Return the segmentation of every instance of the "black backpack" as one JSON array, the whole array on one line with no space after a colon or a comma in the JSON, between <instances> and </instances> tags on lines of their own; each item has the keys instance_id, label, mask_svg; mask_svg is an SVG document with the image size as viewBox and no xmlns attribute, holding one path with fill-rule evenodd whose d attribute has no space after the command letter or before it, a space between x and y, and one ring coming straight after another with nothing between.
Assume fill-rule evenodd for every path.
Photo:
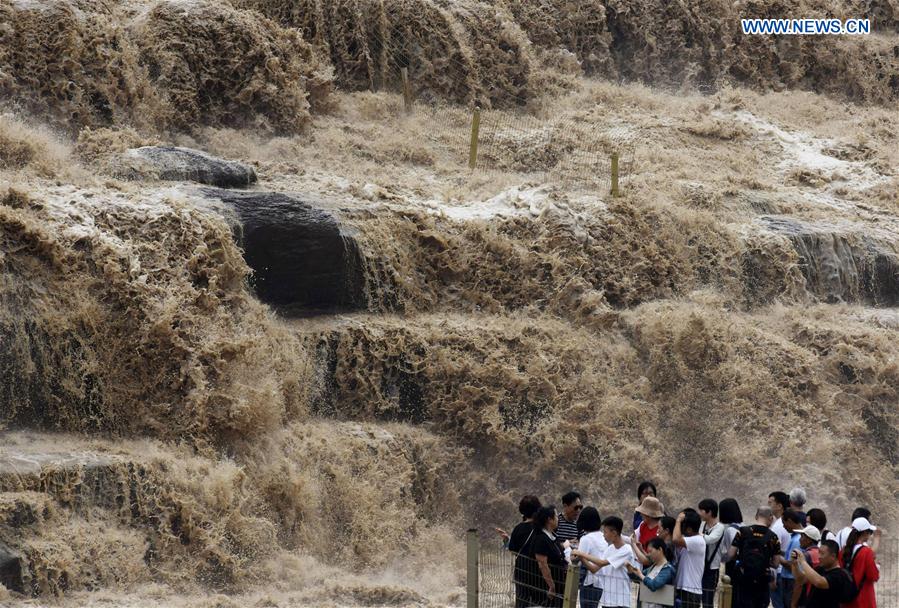
<instances>
[{"instance_id":1,"label":"black backpack","mask_svg":"<svg viewBox=\"0 0 899 608\"><path fill-rule=\"evenodd\" d=\"M849 562L847 568L840 568L845 577L841 591L840 604L847 604L853 602L859 595L861 588L860 586L856 584L852 571L852 567L856 557L853 553L853 555ZM861 584L864 585L864 579Z\"/></svg>"},{"instance_id":2,"label":"black backpack","mask_svg":"<svg viewBox=\"0 0 899 608\"><path fill-rule=\"evenodd\" d=\"M768 581L768 573L771 560L773 556L770 553L770 540L774 533L766 529L763 533L749 526L740 529L739 533L741 537L740 554L736 569L736 574L740 582L746 584L757 584Z\"/></svg>"}]
</instances>

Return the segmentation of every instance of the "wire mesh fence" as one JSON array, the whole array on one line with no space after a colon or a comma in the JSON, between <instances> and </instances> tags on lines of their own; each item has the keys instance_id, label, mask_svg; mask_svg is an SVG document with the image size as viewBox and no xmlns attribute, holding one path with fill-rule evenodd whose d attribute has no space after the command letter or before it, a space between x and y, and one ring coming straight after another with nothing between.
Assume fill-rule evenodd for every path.
<instances>
[{"instance_id":1,"label":"wire mesh fence","mask_svg":"<svg viewBox=\"0 0 899 608\"><path fill-rule=\"evenodd\" d=\"M469 536L469 583L468 608L524 608L535 607L574 608L578 606L590 606L590 596L585 597L583 588L578 585L584 580L579 565L561 564L548 564L548 570L543 570L536 560L526 555L515 553L493 543L481 545L470 531ZM626 593L619 589L615 598L610 599L608 594L604 605L635 608L661 608L667 605L682 608L737 608L742 605L749 605L749 598L741 598L739 585L735 588L722 567L720 581L713 587L706 587L701 595L688 596L670 589L670 594L652 593L631 576ZM899 608L899 539L881 542L877 550L879 580L873 584L877 606L881 608ZM801 585L797 595L799 608L804 606L810 589ZM773 583L766 593L769 600L777 588ZM785 607L790 608L790 597L785 597ZM549 593L551 578L556 592ZM666 602L670 595L671 603Z\"/></svg>"},{"instance_id":2,"label":"wire mesh fence","mask_svg":"<svg viewBox=\"0 0 899 608\"><path fill-rule=\"evenodd\" d=\"M376 29L366 34L377 68L377 77L369 78L372 90L387 90L403 96L406 115L421 118L425 126L421 135L455 162L460 170L482 174L513 173L544 182L580 185L610 192L614 186L622 187L634 171L637 134L625 128L609 129L588 120L575 118L554 112L552 107L536 109L532 107L534 99L503 90L504 105L499 109L491 102L493 88L489 82L483 82L469 64L453 56L443 57L440 78L433 78L434 66L428 66L427 73L417 74L416 52L395 41L406 39L398 32L380 32Z\"/></svg>"},{"instance_id":3,"label":"wire mesh fence","mask_svg":"<svg viewBox=\"0 0 899 608\"><path fill-rule=\"evenodd\" d=\"M454 162L459 169L485 174L515 173L539 181L566 184L577 184L611 192L616 175L619 187L623 187L634 172L637 134L623 128L607 129L587 121L577 121L563 117L549 117L508 110L488 110L437 103L414 103L408 114L421 118L426 126L422 136Z\"/></svg>"},{"instance_id":4,"label":"wire mesh fence","mask_svg":"<svg viewBox=\"0 0 899 608\"><path fill-rule=\"evenodd\" d=\"M527 556L493 548L479 550L478 606L490 608L545 606L572 608L576 605L579 569L560 562L546 562L544 572L539 561Z\"/></svg>"}]
</instances>

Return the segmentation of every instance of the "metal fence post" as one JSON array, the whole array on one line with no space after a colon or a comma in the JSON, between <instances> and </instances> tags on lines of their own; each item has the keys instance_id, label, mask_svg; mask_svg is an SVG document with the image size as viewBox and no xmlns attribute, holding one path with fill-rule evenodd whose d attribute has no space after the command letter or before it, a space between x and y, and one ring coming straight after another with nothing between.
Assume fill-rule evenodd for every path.
<instances>
[{"instance_id":1,"label":"metal fence post","mask_svg":"<svg viewBox=\"0 0 899 608\"><path fill-rule=\"evenodd\" d=\"M479 574L479 541L477 529L469 529L467 533L467 608L478 608Z\"/></svg>"},{"instance_id":2,"label":"metal fence post","mask_svg":"<svg viewBox=\"0 0 899 608\"><path fill-rule=\"evenodd\" d=\"M569 564L566 575L563 602L563 608L577 608L579 573L579 567L574 564Z\"/></svg>"},{"instance_id":3,"label":"metal fence post","mask_svg":"<svg viewBox=\"0 0 899 608\"><path fill-rule=\"evenodd\" d=\"M611 154L611 194L614 198L620 196L619 187L619 153L616 151Z\"/></svg>"},{"instance_id":4,"label":"metal fence post","mask_svg":"<svg viewBox=\"0 0 899 608\"><path fill-rule=\"evenodd\" d=\"M411 87L408 75L408 68L404 67L401 70L402 81L405 111L407 114L412 112L412 94Z\"/></svg>"},{"instance_id":5,"label":"metal fence post","mask_svg":"<svg viewBox=\"0 0 899 608\"><path fill-rule=\"evenodd\" d=\"M474 169L477 163L478 143L480 120L480 108L476 106L473 112L471 130L470 152L469 161L469 168Z\"/></svg>"}]
</instances>

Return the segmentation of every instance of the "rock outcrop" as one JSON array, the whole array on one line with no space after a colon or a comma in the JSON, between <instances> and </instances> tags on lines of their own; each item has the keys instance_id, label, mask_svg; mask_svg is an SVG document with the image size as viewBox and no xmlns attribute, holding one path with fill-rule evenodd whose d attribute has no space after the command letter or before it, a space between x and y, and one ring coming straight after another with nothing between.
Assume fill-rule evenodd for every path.
<instances>
[{"instance_id":1,"label":"rock outcrop","mask_svg":"<svg viewBox=\"0 0 899 608\"><path fill-rule=\"evenodd\" d=\"M161 146L146 146L129 150L121 156L119 172L122 177L129 179L154 179L193 182L225 188L246 187L258 181L255 171L251 166L239 162L220 159L201 151L181 147Z\"/></svg>"},{"instance_id":2,"label":"rock outcrop","mask_svg":"<svg viewBox=\"0 0 899 608\"><path fill-rule=\"evenodd\" d=\"M272 192L238 192L220 189L201 189L202 196L224 203L223 211L232 223L238 245L243 248L246 261L253 271L251 282L256 294L262 301L279 308L287 314L300 316L319 313L363 308L366 302L362 268L363 258L351 232L317 201L311 198Z\"/></svg>"},{"instance_id":3,"label":"rock outcrop","mask_svg":"<svg viewBox=\"0 0 899 608\"><path fill-rule=\"evenodd\" d=\"M842 226L806 223L792 218L779 216L762 216L760 220L767 230L786 237L799 257L799 266L806 282L806 290L822 302L864 302L879 306L893 306L899 303L899 254L894 243L853 225Z\"/></svg>"}]
</instances>

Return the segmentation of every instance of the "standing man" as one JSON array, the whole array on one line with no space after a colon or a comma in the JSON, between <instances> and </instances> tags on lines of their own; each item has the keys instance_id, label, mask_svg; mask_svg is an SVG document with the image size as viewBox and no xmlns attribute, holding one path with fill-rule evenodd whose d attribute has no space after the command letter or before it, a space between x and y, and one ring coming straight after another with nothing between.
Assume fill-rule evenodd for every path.
<instances>
[{"instance_id":1,"label":"standing man","mask_svg":"<svg viewBox=\"0 0 899 608\"><path fill-rule=\"evenodd\" d=\"M807 524L807 517L804 508L807 501L807 495L805 491L802 487L797 487L792 489L789 495L790 507L800 515L800 523L804 528Z\"/></svg>"},{"instance_id":2,"label":"standing man","mask_svg":"<svg viewBox=\"0 0 899 608\"><path fill-rule=\"evenodd\" d=\"M806 608L839 608L843 601L846 588L850 585L849 575L840 567L838 558L840 550L838 544L831 540L822 540L820 547L820 567L812 568L805 560L797 559L795 569L796 576L809 584L810 588L806 603Z\"/></svg>"},{"instance_id":3,"label":"standing man","mask_svg":"<svg viewBox=\"0 0 899 608\"><path fill-rule=\"evenodd\" d=\"M628 575L627 564L634 564L634 554L630 544L625 541L621 534L623 527L623 522L619 517L611 516L603 520L601 526L604 539L608 545L602 556L594 555L578 549L573 550L571 555L580 559L591 573L598 576L601 589L600 606L611 608L631 608L631 582Z\"/></svg>"},{"instance_id":4,"label":"standing man","mask_svg":"<svg viewBox=\"0 0 899 608\"><path fill-rule=\"evenodd\" d=\"M680 608L701 608L703 587L702 582L706 551L706 542L699 533L701 521L697 511L681 511L676 520L673 536L673 543L679 556L675 584L676 596L680 601Z\"/></svg>"},{"instance_id":5,"label":"standing man","mask_svg":"<svg viewBox=\"0 0 899 608\"><path fill-rule=\"evenodd\" d=\"M755 524L743 527L739 529L728 552L728 562L734 561L735 565L733 573L734 595L734 608L767 608L770 600L770 586L775 559L781 555L780 543L777 536L770 528L774 520L772 509L766 506L758 508L755 518Z\"/></svg>"},{"instance_id":6,"label":"standing man","mask_svg":"<svg viewBox=\"0 0 899 608\"><path fill-rule=\"evenodd\" d=\"M813 525L809 525L798 531L800 538L800 548L803 558L813 569L817 569L820 564L820 557L819 544L822 539L820 530ZM810 590L809 586L799 579L796 575L796 568L794 565L793 574L796 580L791 600L791 608L798 608L806 605Z\"/></svg>"},{"instance_id":7,"label":"standing man","mask_svg":"<svg viewBox=\"0 0 899 608\"><path fill-rule=\"evenodd\" d=\"M718 521L718 503L713 498L702 499L698 506L698 512L701 520L700 533L706 543L706 551L702 581L702 608L713 608L715 592L719 581L721 557L720 550L726 526Z\"/></svg>"},{"instance_id":8,"label":"standing man","mask_svg":"<svg viewBox=\"0 0 899 608\"><path fill-rule=\"evenodd\" d=\"M562 496L562 509L558 516L558 527L555 534L561 544L568 540L575 546L584 533L578 526L577 521L583 508L580 494L575 491L571 491ZM587 570L582 563L579 569L579 587L583 585L586 579L587 574Z\"/></svg>"},{"instance_id":9,"label":"standing man","mask_svg":"<svg viewBox=\"0 0 899 608\"><path fill-rule=\"evenodd\" d=\"M782 522L789 535L788 543L783 549L783 553L779 560L782 567L779 584L775 592L781 594L780 600L785 608L791 608L795 581L795 577L792 570L792 559L793 551L800 549L800 530L804 529L800 522L800 516L796 511L789 509L783 513Z\"/></svg>"},{"instance_id":10,"label":"standing man","mask_svg":"<svg viewBox=\"0 0 899 608\"><path fill-rule=\"evenodd\" d=\"M790 539L790 535L786 530L783 524L782 517L785 510L789 508L789 497L784 491L776 491L769 494L768 503L772 511L775 520L770 529L777 535L782 551L789 543ZM783 596L782 567L778 562L776 569L776 585L771 597L771 601L773 608L786 608L782 600Z\"/></svg>"},{"instance_id":11,"label":"standing man","mask_svg":"<svg viewBox=\"0 0 899 608\"><path fill-rule=\"evenodd\" d=\"M561 542L568 540L576 542L582 535L577 526L577 519L583 507L581 500L581 495L575 491L571 491L562 496L562 509L558 516L558 526L555 534L557 539Z\"/></svg>"}]
</instances>

